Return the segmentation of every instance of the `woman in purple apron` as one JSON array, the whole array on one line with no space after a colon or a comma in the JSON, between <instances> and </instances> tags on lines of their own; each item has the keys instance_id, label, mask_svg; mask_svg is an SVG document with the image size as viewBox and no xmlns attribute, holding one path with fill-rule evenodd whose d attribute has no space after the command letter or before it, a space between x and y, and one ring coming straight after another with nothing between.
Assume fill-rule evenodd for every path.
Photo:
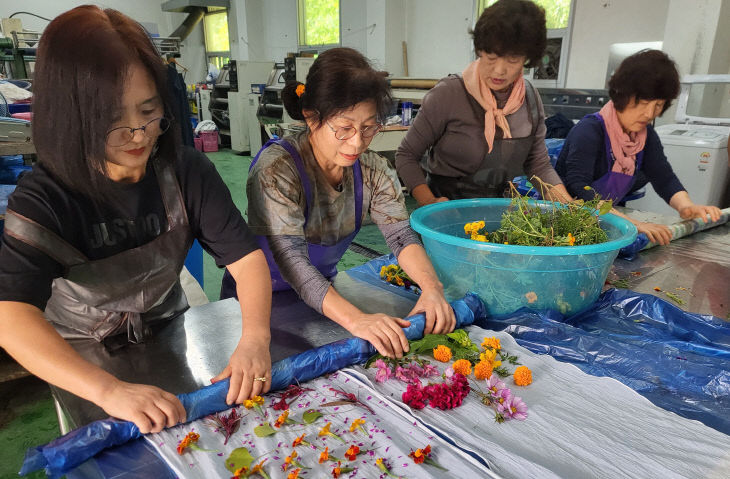
<instances>
[{"instance_id":1,"label":"woman in purple apron","mask_svg":"<svg viewBox=\"0 0 730 479\"><path fill-rule=\"evenodd\" d=\"M64 339L91 338L111 349L145 341L159 325L184 313L188 306L179 278L188 251L195 238L237 278L246 278L246 287L238 290L242 300L243 335L226 368L214 380L231 376L228 403L240 402L267 389L270 372L269 344L270 286L265 258L210 161L191 148L181 150L179 125L174 122L172 97L167 89L167 70L141 25L116 11L86 5L61 14L46 27L40 44L34 84L34 139L40 162L20 182L9 201L0 256L0 345L24 367L46 381L97 404L112 416L134 422L144 434L184 421L186 413L177 397L156 387L122 381L80 356Z\"/></svg>"},{"instance_id":2,"label":"woman in purple apron","mask_svg":"<svg viewBox=\"0 0 730 479\"><path fill-rule=\"evenodd\" d=\"M305 120L306 131L268 142L256 156L251 166L247 186L249 223L267 257L273 290L294 289L308 305L344 327L354 335L370 341L383 355L400 357L409 348L402 329L408 322L382 314L365 314L339 295L329 282L337 272L337 264L358 232L366 214L379 227L403 269L421 286L423 292L413 312L424 311L427 317L426 333L451 331L454 326L453 312L444 298L443 289L416 235L410 228L401 187L396 175L385 159L367 149L389 108L390 94L384 73L375 71L359 52L346 48L335 48L321 54L309 69L306 85L295 82L288 83L281 94L291 118ZM230 275L225 275L220 298L235 297L236 282Z\"/></svg>"},{"instance_id":3,"label":"woman in purple apron","mask_svg":"<svg viewBox=\"0 0 730 479\"><path fill-rule=\"evenodd\" d=\"M668 162L652 122L668 108L679 93L679 77L675 64L665 53L655 50L644 50L625 59L609 81L610 100L599 112L584 117L569 133L559 157L556 168L570 194L580 199L591 200L596 193L620 206L627 196L650 182L657 193L685 219L700 218L716 221L721 215L718 207L694 204ZM615 210L611 211L629 220L654 243L667 244L671 239L671 231L664 225L640 222L627 217Z\"/></svg>"}]
</instances>

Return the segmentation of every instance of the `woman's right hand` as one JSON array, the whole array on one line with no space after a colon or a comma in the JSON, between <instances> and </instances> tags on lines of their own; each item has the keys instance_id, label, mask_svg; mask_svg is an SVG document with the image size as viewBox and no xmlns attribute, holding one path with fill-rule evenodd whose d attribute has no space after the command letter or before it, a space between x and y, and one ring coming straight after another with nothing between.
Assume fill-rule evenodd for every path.
<instances>
[{"instance_id":1,"label":"woman's right hand","mask_svg":"<svg viewBox=\"0 0 730 479\"><path fill-rule=\"evenodd\" d=\"M137 384L116 380L105 392L97 404L109 415L117 418L133 422L139 429L142 434L159 432L163 429L186 421L186 412L182 404L176 396L161 389L150 385Z\"/></svg>"},{"instance_id":2,"label":"woman's right hand","mask_svg":"<svg viewBox=\"0 0 730 479\"><path fill-rule=\"evenodd\" d=\"M422 184L417 186L411 191L411 195L415 198L419 205L419 206L423 206L434 203L448 201L450 200L446 197L438 197L434 195L432 191L427 184Z\"/></svg>"},{"instance_id":3,"label":"woman's right hand","mask_svg":"<svg viewBox=\"0 0 730 479\"><path fill-rule=\"evenodd\" d=\"M352 325L348 328L351 334L365 340L369 341L381 355L392 358L394 357L401 358L409 349L409 344L402 328L410 326L410 321L380 313L372 314L365 314L363 313L352 321Z\"/></svg>"},{"instance_id":4,"label":"woman's right hand","mask_svg":"<svg viewBox=\"0 0 730 479\"><path fill-rule=\"evenodd\" d=\"M659 224L644 222L637 222L635 225L639 233L644 233L651 242L660 245L668 245L672 238L672 232L667 226Z\"/></svg>"}]
</instances>

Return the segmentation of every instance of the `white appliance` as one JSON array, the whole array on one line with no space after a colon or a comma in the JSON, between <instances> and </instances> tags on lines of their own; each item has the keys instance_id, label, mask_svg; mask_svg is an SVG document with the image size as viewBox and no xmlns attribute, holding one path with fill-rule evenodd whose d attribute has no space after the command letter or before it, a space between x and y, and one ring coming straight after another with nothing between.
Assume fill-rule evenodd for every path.
<instances>
[{"instance_id":1,"label":"white appliance","mask_svg":"<svg viewBox=\"0 0 730 479\"><path fill-rule=\"evenodd\" d=\"M208 120L213 119L209 110L210 98L210 90L202 89L197 92L196 98L198 110L198 120L201 121Z\"/></svg>"},{"instance_id":2,"label":"white appliance","mask_svg":"<svg viewBox=\"0 0 730 479\"><path fill-rule=\"evenodd\" d=\"M259 131L259 124L255 114L259 103L252 104L249 97L251 84L265 84L275 62L243 61L235 61L236 67L236 79L237 91L228 91L228 108L230 121L231 141L231 149L237 152L247 152L257 153L251 145L250 131ZM255 120L255 125L249 124ZM254 144L259 144L255 140Z\"/></svg>"},{"instance_id":3,"label":"white appliance","mask_svg":"<svg viewBox=\"0 0 730 479\"><path fill-rule=\"evenodd\" d=\"M721 204L729 186L730 169L728 165L728 137L730 133L730 75L691 75L682 78L682 89L678 102L675 119L678 123L663 125L656 128L668 160L673 170L686 189L694 203L722 207L727 205ZM678 213L656 194L652 187L647 187L645 197L629 202L630 208L656 213L667 216L678 216ZM699 114L701 109L710 110L710 116L703 116Z\"/></svg>"}]
</instances>

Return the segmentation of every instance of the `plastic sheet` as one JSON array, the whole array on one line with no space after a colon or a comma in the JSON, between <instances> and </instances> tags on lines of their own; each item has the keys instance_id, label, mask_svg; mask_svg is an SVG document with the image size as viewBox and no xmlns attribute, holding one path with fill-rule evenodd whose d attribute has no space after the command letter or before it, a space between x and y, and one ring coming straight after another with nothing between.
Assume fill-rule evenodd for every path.
<instances>
[{"instance_id":1,"label":"plastic sheet","mask_svg":"<svg viewBox=\"0 0 730 479\"><path fill-rule=\"evenodd\" d=\"M722 215L718 221L712 222L706 222L701 219L696 218L675 223L668 226L672 233L672 241L688 236L697 232L712 228L727 223L730 219L730 208L721 209ZM628 260L634 260L640 251L654 247L656 244L649 241L647 237L644 233L640 233L634 242L620 250L619 256Z\"/></svg>"},{"instance_id":2,"label":"plastic sheet","mask_svg":"<svg viewBox=\"0 0 730 479\"><path fill-rule=\"evenodd\" d=\"M383 266L387 266L393 264L398 264L396 257L391 253L373 259L359 266L347 270L347 274L352 278L386 290L390 292L409 299L417 300L419 295L413 291L388 283L380 278L380 271Z\"/></svg>"},{"instance_id":3,"label":"plastic sheet","mask_svg":"<svg viewBox=\"0 0 730 479\"><path fill-rule=\"evenodd\" d=\"M487 328L507 331L524 347L536 353L547 354L561 361L572 363L591 375L612 377L632 388L658 406L684 417L697 420L726 434L730 434L730 324L716 317L688 313L656 296L612 289L605 292L589 310L568 318L555 311L534 311L523 309L509 315L490 318L478 325Z\"/></svg>"},{"instance_id":4,"label":"plastic sheet","mask_svg":"<svg viewBox=\"0 0 730 479\"><path fill-rule=\"evenodd\" d=\"M43 446L28 449L20 476L44 468L49 477L57 478L107 448L123 444L142 435L132 422L113 419L99 420L77 429ZM282 389L296 382L303 382L340 369L347 366L364 362L377 351L367 341L359 338L348 338L295 355L272 364L272 391ZM225 402L229 384L228 379L191 393L178 395L187 413L187 420L191 421L230 408ZM455 313L458 328L469 325L486 315L486 307L475 294L468 294L464 298L451 303ZM408 318L412 324L403 330L408 340L422 337L426 316L419 314Z\"/></svg>"}]
</instances>

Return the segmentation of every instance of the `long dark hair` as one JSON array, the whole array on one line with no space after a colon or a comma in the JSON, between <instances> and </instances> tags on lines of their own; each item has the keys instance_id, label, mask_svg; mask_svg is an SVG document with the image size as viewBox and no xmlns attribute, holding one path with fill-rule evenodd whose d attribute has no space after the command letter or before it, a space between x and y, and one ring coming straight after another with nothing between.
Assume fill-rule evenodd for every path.
<instances>
[{"instance_id":1,"label":"long dark hair","mask_svg":"<svg viewBox=\"0 0 730 479\"><path fill-rule=\"evenodd\" d=\"M167 117L173 112L171 95L167 87L167 74L165 65L144 29L135 21L115 10L85 5L68 11L55 18L43 32L38 51L38 60L34 77L33 130L34 141L40 164L68 189L96 201L112 199L104 185L107 168L105 156L105 136L120 108L124 85L130 66L139 62L150 74L162 99ZM162 161L177 161L180 151L180 134L178 124L173 120L169 130L158 138L158 155Z\"/></svg>"},{"instance_id":2,"label":"long dark hair","mask_svg":"<svg viewBox=\"0 0 730 479\"><path fill-rule=\"evenodd\" d=\"M331 117L364 101L371 101L375 103L378 121L384 122L392 103L391 91L386 78L388 72L376 71L361 53L351 48L333 48L319 55L309 70L305 84L294 81L287 82L281 94L284 105L289 115L294 119L304 120L303 110L315 111L315 123L319 126ZM298 87L301 94L297 94Z\"/></svg>"}]
</instances>

